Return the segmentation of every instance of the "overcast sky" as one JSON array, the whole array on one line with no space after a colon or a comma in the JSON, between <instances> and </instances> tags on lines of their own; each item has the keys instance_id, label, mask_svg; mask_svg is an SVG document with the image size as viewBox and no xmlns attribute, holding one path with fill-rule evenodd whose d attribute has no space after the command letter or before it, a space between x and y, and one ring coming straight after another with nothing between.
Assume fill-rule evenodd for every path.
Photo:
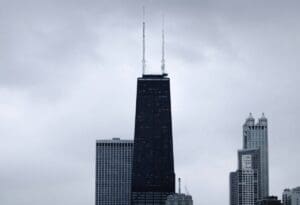
<instances>
[{"instance_id":1,"label":"overcast sky","mask_svg":"<svg viewBox=\"0 0 300 205\"><path fill-rule=\"evenodd\" d=\"M149 1L57 0L0 0L0 205L94 205L95 157L95 139L119 137L133 140L136 88L136 78L141 76L141 32L142 6L146 5L147 35L147 68L150 73L159 71L161 50L161 13L165 12L166 48L166 68L171 79L172 106L176 176L180 177L194 199L195 205L227 205L229 200L228 173L237 169L237 150L242 148L242 125L250 111L257 119L264 111L269 121L269 146L270 194L281 196L283 188L300 186L300 138L299 134L300 98L300 23L300 1L254 0Z\"/></svg>"}]
</instances>

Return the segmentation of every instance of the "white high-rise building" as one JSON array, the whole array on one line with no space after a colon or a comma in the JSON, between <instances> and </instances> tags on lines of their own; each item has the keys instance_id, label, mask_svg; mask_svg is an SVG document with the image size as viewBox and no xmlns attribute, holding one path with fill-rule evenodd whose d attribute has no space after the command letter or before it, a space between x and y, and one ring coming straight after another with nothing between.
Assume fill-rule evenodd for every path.
<instances>
[{"instance_id":1,"label":"white high-rise building","mask_svg":"<svg viewBox=\"0 0 300 205\"><path fill-rule=\"evenodd\" d=\"M260 167L259 165L260 173L260 179L259 194L260 198L263 198L269 196L269 179L268 146L268 125L267 118L262 113L262 117L258 119L258 123L255 123L255 119L253 118L251 112L250 115L246 120L246 121L243 126L243 149L259 149L260 151Z\"/></svg>"},{"instance_id":2,"label":"white high-rise building","mask_svg":"<svg viewBox=\"0 0 300 205\"><path fill-rule=\"evenodd\" d=\"M133 149L133 140L121 140L118 138L114 138L111 140L97 140L96 145L96 200L96 205L130 205L131 187L131 177Z\"/></svg>"},{"instance_id":3,"label":"white high-rise building","mask_svg":"<svg viewBox=\"0 0 300 205\"><path fill-rule=\"evenodd\" d=\"M282 195L282 197L283 205L300 205L300 187L297 187L291 190L292 189L285 189Z\"/></svg>"}]
</instances>

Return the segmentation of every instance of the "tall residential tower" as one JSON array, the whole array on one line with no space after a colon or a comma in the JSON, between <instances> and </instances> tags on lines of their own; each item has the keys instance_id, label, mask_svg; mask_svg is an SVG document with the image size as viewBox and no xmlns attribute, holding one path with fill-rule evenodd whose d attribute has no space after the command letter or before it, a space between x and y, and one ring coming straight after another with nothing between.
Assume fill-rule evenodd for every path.
<instances>
[{"instance_id":1,"label":"tall residential tower","mask_svg":"<svg viewBox=\"0 0 300 205\"><path fill-rule=\"evenodd\" d=\"M118 138L114 138L111 140L97 140L96 145L96 197L96 205L130 205L131 187L131 176L132 164L133 144L133 140L121 140Z\"/></svg>"},{"instance_id":2,"label":"tall residential tower","mask_svg":"<svg viewBox=\"0 0 300 205\"><path fill-rule=\"evenodd\" d=\"M258 119L258 122L256 123L250 112L250 116L247 119L243 126L243 149L259 149L260 151L260 172L261 176L260 183L260 196L261 198L268 197L269 195L269 176L268 153L268 125L267 118L262 113L262 117Z\"/></svg>"},{"instance_id":3,"label":"tall residential tower","mask_svg":"<svg viewBox=\"0 0 300 205\"><path fill-rule=\"evenodd\" d=\"M230 173L230 205L255 205L259 201L267 197L268 197L268 191L269 187L268 178L268 139L267 120L263 114L256 124L251 112L250 115L246 120L243 126L243 149L238 151L238 167L237 171Z\"/></svg>"}]
</instances>

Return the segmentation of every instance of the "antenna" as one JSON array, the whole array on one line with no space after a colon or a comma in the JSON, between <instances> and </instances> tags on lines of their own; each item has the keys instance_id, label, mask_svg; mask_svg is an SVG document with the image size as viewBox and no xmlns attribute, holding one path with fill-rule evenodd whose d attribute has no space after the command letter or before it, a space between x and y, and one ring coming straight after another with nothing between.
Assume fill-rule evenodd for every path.
<instances>
[{"instance_id":1,"label":"antenna","mask_svg":"<svg viewBox=\"0 0 300 205\"><path fill-rule=\"evenodd\" d=\"M143 24L142 22L143 28L143 53L142 66L142 70L144 76L145 73L146 66L145 53L145 8L143 5Z\"/></svg>"},{"instance_id":2,"label":"antenna","mask_svg":"<svg viewBox=\"0 0 300 205\"><path fill-rule=\"evenodd\" d=\"M164 25L164 14L162 14L162 55L161 66L162 74L165 74L165 40Z\"/></svg>"},{"instance_id":3,"label":"antenna","mask_svg":"<svg viewBox=\"0 0 300 205\"><path fill-rule=\"evenodd\" d=\"M181 194L181 178L178 178L178 193Z\"/></svg>"}]
</instances>

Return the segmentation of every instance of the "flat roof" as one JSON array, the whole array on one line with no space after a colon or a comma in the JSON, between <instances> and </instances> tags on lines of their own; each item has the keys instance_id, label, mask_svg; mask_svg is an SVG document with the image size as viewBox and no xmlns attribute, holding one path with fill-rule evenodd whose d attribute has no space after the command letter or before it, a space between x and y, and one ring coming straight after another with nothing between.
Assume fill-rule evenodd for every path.
<instances>
[{"instance_id":1,"label":"flat roof","mask_svg":"<svg viewBox=\"0 0 300 205\"><path fill-rule=\"evenodd\" d=\"M133 143L133 140L129 139L111 138L113 139L106 139L96 140L96 143Z\"/></svg>"}]
</instances>

